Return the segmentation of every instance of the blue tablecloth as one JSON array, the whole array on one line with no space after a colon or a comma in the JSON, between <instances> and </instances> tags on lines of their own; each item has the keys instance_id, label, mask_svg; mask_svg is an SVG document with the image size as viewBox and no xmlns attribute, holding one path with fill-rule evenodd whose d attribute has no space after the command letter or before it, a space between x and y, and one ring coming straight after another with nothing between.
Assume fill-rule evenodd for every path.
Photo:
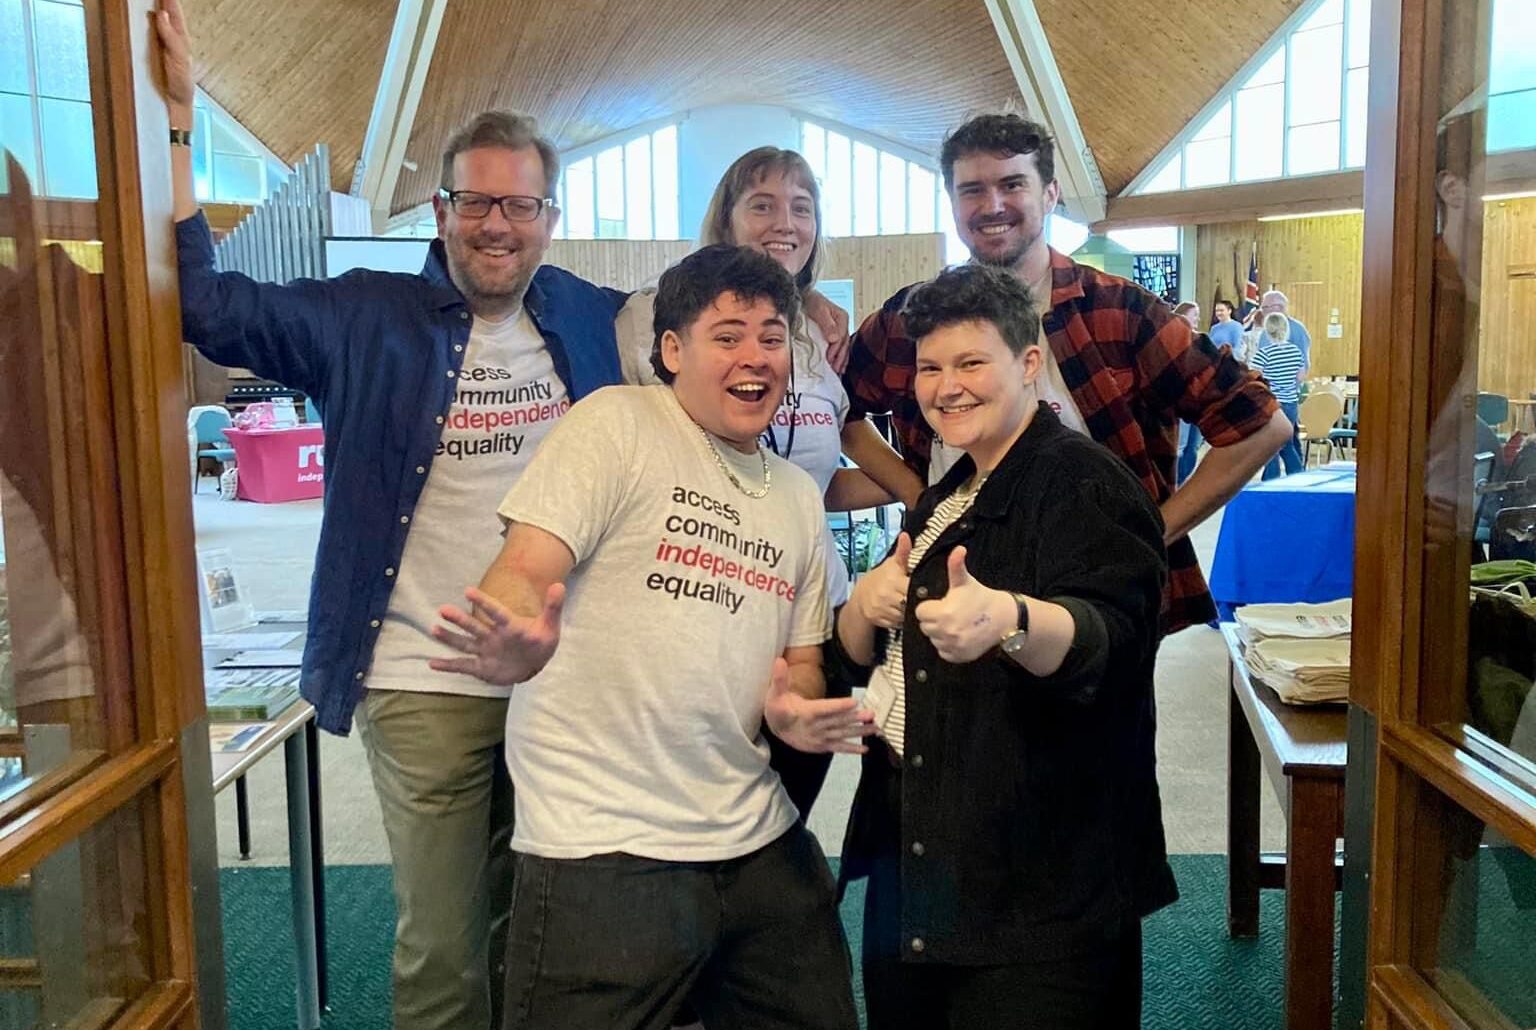
<instances>
[{"instance_id":1,"label":"blue tablecloth","mask_svg":"<svg viewBox=\"0 0 1536 1030\"><path fill-rule=\"evenodd\" d=\"M1353 464L1338 463L1246 486L1226 506L1209 581L1212 594L1225 620L1234 606L1248 603L1321 602L1352 596L1352 584L1356 478Z\"/></svg>"}]
</instances>

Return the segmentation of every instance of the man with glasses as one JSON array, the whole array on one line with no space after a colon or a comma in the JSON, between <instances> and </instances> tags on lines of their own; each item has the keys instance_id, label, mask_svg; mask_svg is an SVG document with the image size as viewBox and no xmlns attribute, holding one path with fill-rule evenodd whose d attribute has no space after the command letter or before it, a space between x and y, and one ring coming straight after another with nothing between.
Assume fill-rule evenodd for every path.
<instances>
[{"instance_id":1,"label":"man with glasses","mask_svg":"<svg viewBox=\"0 0 1536 1030\"><path fill-rule=\"evenodd\" d=\"M189 139L194 95L189 42L178 0L164 0L158 16L168 101L183 323L186 338L217 363L244 367L311 395L325 415L326 496L310 602L302 688L325 730L345 734L357 715L393 858L398 919L394 967L394 1026L403 1030L499 1027L505 922L511 883L512 788L502 757L509 689L429 669L427 661L451 653L429 636L439 605L454 600L491 563L502 541L497 506L549 429L577 399L621 378L612 321L625 296L541 263L559 214L549 197L558 174L558 154L529 117L501 112L483 113L450 140L443 155L441 191L433 202L439 234L419 275L356 271L334 280L270 284L215 270L210 230L195 200Z\"/></svg>"},{"instance_id":2,"label":"man with glasses","mask_svg":"<svg viewBox=\"0 0 1536 1030\"><path fill-rule=\"evenodd\" d=\"M1047 246L1045 226L1061 195L1054 173L1054 144L1045 127L1008 113L975 117L948 135L941 150L941 171L952 201L956 228L975 261L1007 270L1029 289L1043 314L1040 342L1045 361L1036 385L1063 424L1109 447L1128 465L1162 509L1171 573L1162 614L1166 632L1215 619L1215 609L1187 533L1225 503L1289 438L1292 427L1261 380L1199 334L1156 296L1125 280L1075 262ZM936 439L919 409L912 390L916 348L906 334L902 313L909 286L891 297L855 334L844 379L851 405L850 422L869 413L891 413L909 467L927 482L937 482L960 452ZM1178 419L1197 425L1212 448L1184 485L1174 490Z\"/></svg>"}]
</instances>

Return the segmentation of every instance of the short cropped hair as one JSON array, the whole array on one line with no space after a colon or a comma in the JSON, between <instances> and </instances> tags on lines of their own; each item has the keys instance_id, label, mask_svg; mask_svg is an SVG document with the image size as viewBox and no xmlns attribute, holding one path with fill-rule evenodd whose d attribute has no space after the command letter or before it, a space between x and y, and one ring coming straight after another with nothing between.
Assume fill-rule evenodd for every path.
<instances>
[{"instance_id":1,"label":"short cropped hair","mask_svg":"<svg viewBox=\"0 0 1536 1030\"><path fill-rule=\"evenodd\" d=\"M518 151L532 145L539 154L545 175L545 196L549 195L559 176L560 164L559 153L550 141L539 133L536 118L519 112L503 111L486 111L476 116L450 138L443 153L441 187L446 190L454 190L454 162L457 155L469 150L485 147L498 147Z\"/></svg>"},{"instance_id":2,"label":"short cropped hair","mask_svg":"<svg viewBox=\"0 0 1536 1030\"><path fill-rule=\"evenodd\" d=\"M714 244L702 248L686 256L664 272L660 278L654 303L652 366L661 380L669 385L676 376L661 360L661 338L668 330L681 334L723 294L730 293L744 301L769 300L790 327L796 323L800 304L798 289L787 271L777 262L759 251L730 244Z\"/></svg>"},{"instance_id":3,"label":"short cropped hair","mask_svg":"<svg viewBox=\"0 0 1536 1030\"><path fill-rule=\"evenodd\" d=\"M979 152L1005 157L1028 154L1034 154L1042 185L1048 185L1055 180L1054 159L1054 140L1044 126L1013 113L979 115L966 121L944 139L940 154L941 169L946 190L952 191L954 186L954 165L957 160Z\"/></svg>"},{"instance_id":4,"label":"short cropped hair","mask_svg":"<svg viewBox=\"0 0 1536 1030\"><path fill-rule=\"evenodd\" d=\"M1012 353L1017 355L1038 342L1040 316L1028 290L1012 275L988 265L967 264L948 269L932 280L913 289L906 299L903 314L906 331L911 338L918 341L936 330L955 324L984 321L994 326Z\"/></svg>"},{"instance_id":5,"label":"short cropped hair","mask_svg":"<svg viewBox=\"0 0 1536 1030\"><path fill-rule=\"evenodd\" d=\"M724 173L709 202L699 234L700 244L734 243L730 220L736 204L770 173L777 173L796 182L808 191L812 200L816 225L816 235L809 258L795 279L797 286L804 291L815 283L823 255L823 238L819 187L813 171L804 157L795 151L764 145L742 154Z\"/></svg>"}]
</instances>

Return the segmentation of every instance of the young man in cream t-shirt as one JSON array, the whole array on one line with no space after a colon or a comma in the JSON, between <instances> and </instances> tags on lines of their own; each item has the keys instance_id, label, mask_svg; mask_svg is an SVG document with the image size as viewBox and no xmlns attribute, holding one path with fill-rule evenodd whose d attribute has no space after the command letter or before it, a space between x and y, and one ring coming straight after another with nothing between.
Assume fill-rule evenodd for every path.
<instances>
[{"instance_id":1,"label":"young man in cream t-shirt","mask_svg":"<svg viewBox=\"0 0 1536 1030\"><path fill-rule=\"evenodd\" d=\"M701 249L664 274L657 294L655 325L669 385L608 388L575 407L550 434L499 510L509 525L505 545L478 588L466 592L475 614L447 607L434 635L467 655L432 665L514 687L508 713L507 758L517 790L516 881L508 938L507 1028L663 1027L686 1001L708 1025L846 1029L856 1025L846 951L827 865L769 766L762 724L802 751L859 751L871 724L852 699L825 700L820 648L830 631L819 495L810 477L757 442L784 395L789 363L787 336L798 302L789 275L763 254L723 245Z\"/></svg>"}]
</instances>

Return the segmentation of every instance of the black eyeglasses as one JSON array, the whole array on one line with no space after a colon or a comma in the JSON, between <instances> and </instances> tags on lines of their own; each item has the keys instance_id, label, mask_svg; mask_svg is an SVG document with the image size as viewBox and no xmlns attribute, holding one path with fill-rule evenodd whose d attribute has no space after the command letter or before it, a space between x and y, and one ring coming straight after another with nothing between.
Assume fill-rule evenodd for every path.
<instances>
[{"instance_id":1,"label":"black eyeglasses","mask_svg":"<svg viewBox=\"0 0 1536 1030\"><path fill-rule=\"evenodd\" d=\"M504 217L509 221L535 221L545 208L557 208L557 203L554 199L519 195L493 196L474 191L440 189L437 194L447 202L460 217L471 219L481 219L488 216L493 206L499 206Z\"/></svg>"}]
</instances>

